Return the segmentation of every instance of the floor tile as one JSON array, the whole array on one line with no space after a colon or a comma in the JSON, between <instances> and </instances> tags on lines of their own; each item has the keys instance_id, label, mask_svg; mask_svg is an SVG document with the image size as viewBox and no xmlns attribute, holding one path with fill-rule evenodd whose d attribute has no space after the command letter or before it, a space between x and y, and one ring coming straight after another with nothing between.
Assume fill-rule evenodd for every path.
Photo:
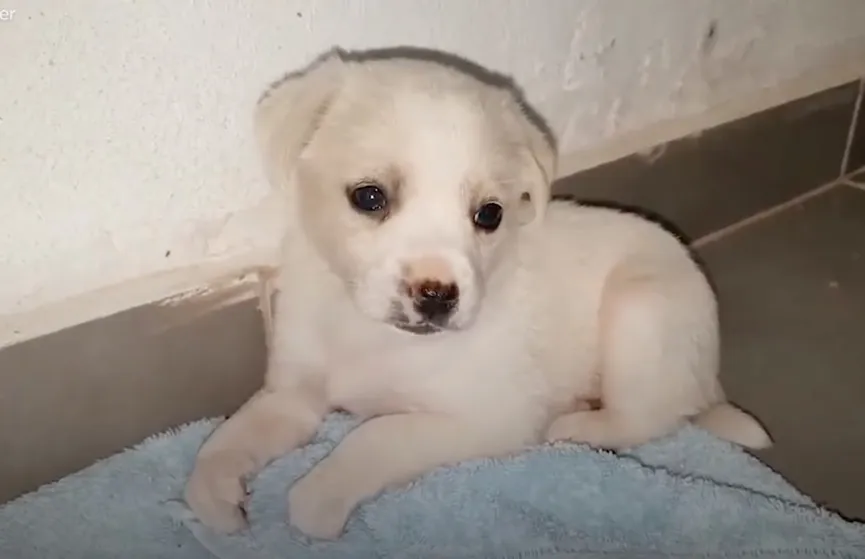
<instances>
[{"instance_id":1,"label":"floor tile","mask_svg":"<svg viewBox=\"0 0 865 559\"><path fill-rule=\"evenodd\" d=\"M834 88L706 131L699 137L681 139L668 144L663 154L653 162L638 154L560 179L554 186L554 192L592 201L612 201L649 210L673 222L691 239L705 235L827 183L838 177L858 89L858 82Z\"/></svg>"},{"instance_id":2,"label":"floor tile","mask_svg":"<svg viewBox=\"0 0 865 559\"><path fill-rule=\"evenodd\" d=\"M701 253L719 293L723 336L723 378L731 400L754 412L763 420L775 438L775 447L761 454L769 464L818 501L852 517L865 518L865 191L843 186L702 248Z\"/></svg>"}]
</instances>

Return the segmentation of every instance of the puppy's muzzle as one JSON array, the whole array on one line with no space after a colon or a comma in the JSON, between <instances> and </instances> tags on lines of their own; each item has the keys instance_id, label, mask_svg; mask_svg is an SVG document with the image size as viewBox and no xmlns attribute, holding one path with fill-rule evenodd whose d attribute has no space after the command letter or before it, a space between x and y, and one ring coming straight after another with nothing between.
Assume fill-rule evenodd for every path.
<instances>
[{"instance_id":1,"label":"puppy's muzzle","mask_svg":"<svg viewBox=\"0 0 865 559\"><path fill-rule=\"evenodd\" d=\"M407 262L403 266L399 290L399 298L395 300L390 322L400 329L416 334L429 334L454 329L454 318L461 309L461 298L460 285L454 272L453 263L439 255L419 257Z\"/></svg>"}]
</instances>

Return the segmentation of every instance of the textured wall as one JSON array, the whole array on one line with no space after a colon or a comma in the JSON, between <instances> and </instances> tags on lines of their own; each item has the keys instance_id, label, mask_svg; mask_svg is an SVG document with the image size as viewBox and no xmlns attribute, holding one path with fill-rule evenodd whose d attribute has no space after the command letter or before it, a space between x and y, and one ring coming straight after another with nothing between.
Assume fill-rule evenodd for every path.
<instances>
[{"instance_id":1,"label":"textured wall","mask_svg":"<svg viewBox=\"0 0 865 559\"><path fill-rule=\"evenodd\" d=\"M24 314L84 293L141 282L155 274L191 277L269 259L274 217L267 212L267 194L250 141L249 118L254 101L269 82L332 45L354 48L411 44L455 51L497 70L515 75L561 136L563 153L575 153L663 121L700 114L727 100L745 97L831 62L838 49L853 47L865 54L865 3L861 0L543 0L255 0L118 2L111 0L0 0L0 8L15 8L14 18L0 23L0 322L0 344L28 334L16 325Z\"/></svg>"}]
</instances>

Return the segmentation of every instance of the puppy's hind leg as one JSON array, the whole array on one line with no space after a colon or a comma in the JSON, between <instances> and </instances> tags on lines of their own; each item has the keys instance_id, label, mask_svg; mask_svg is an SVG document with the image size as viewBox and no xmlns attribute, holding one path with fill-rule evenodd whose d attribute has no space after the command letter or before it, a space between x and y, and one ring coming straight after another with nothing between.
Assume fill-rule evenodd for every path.
<instances>
[{"instance_id":1,"label":"puppy's hind leg","mask_svg":"<svg viewBox=\"0 0 865 559\"><path fill-rule=\"evenodd\" d=\"M612 274L606 285L599 316L599 335L602 409L575 412L557 418L547 430L548 441L569 440L601 448L616 449L638 445L673 431L695 414L722 396L716 379L718 344L717 322L714 299L708 286L696 271L684 270L682 275L636 271L625 266Z\"/></svg>"}]
</instances>

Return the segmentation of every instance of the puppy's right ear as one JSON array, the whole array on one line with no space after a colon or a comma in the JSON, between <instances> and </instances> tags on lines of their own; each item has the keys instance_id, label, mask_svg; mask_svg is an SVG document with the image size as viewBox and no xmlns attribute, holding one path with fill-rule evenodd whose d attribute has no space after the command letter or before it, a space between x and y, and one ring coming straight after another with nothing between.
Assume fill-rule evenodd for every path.
<instances>
[{"instance_id":1,"label":"puppy's right ear","mask_svg":"<svg viewBox=\"0 0 865 559\"><path fill-rule=\"evenodd\" d=\"M340 51L335 50L319 58L303 71L292 74L276 84L259 100L255 113L255 131L268 178L274 186L282 187L286 185L299 158L315 134L342 86L345 64Z\"/></svg>"}]
</instances>

